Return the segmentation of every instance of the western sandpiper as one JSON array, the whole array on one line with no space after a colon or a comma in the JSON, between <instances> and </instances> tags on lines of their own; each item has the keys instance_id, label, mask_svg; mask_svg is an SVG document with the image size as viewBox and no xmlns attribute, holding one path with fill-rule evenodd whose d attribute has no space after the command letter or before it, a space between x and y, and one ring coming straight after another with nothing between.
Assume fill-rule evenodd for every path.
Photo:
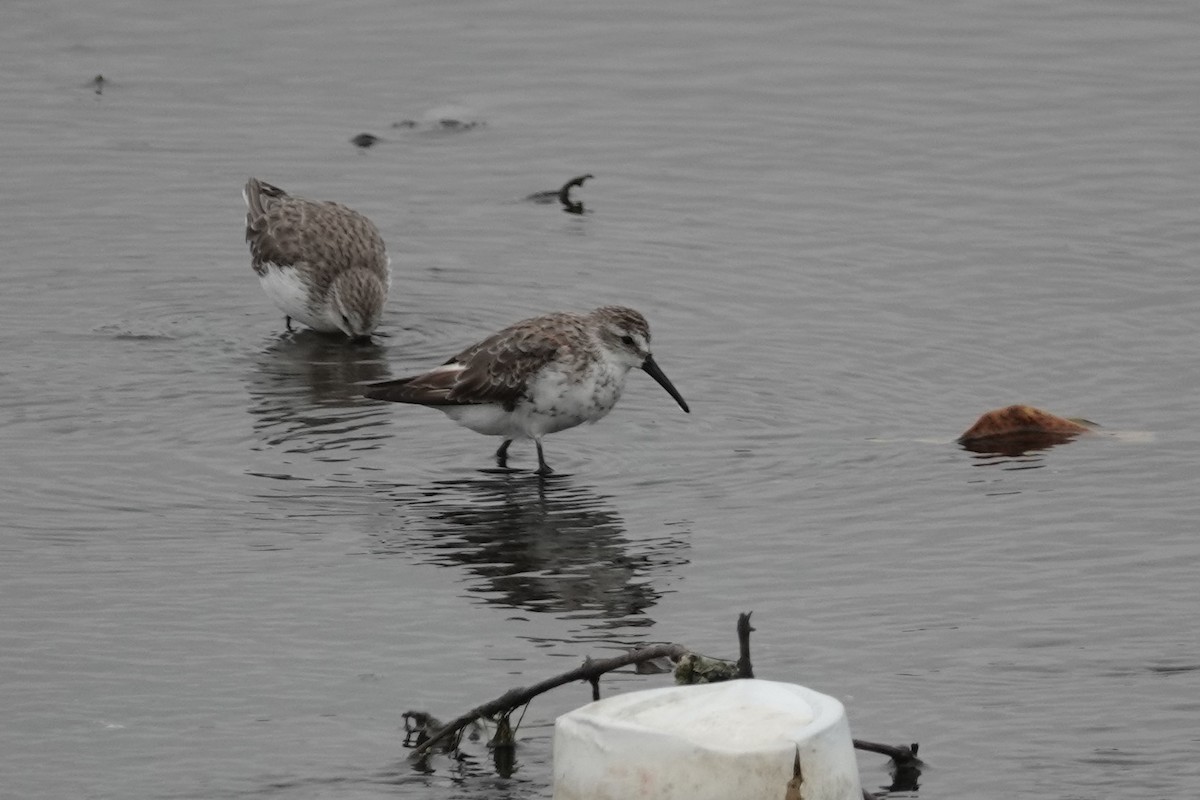
<instances>
[{"instance_id":1,"label":"western sandpiper","mask_svg":"<svg viewBox=\"0 0 1200 800\"><path fill-rule=\"evenodd\" d=\"M687 413L688 405L651 356L649 326L641 313L627 307L605 306L586 313L554 313L521 321L462 351L439 367L419 375L368 385L364 396L374 399L431 406L447 414L455 422L482 434L504 437L495 457L504 469L510 444L517 439L533 439L537 449L540 475L552 472L543 455L542 436L603 418L619 400L628 371L638 366L656 380Z\"/></svg>"},{"instance_id":2,"label":"western sandpiper","mask_svg":"<svg viewBox=\"0 0 1200 800\"><path fill-rule=\"evenodd\" d=\"M390 284L389 261L381 235L374 224L362 214L335 202L316 202L293 196L270 184L251 177L242 192L247 206L246 237L252 256L252 266L268 296L285 315L289 331L293 318L320 332L342 332L352 339L367 338L379 323Z\"/></svg>"}]
</instances>

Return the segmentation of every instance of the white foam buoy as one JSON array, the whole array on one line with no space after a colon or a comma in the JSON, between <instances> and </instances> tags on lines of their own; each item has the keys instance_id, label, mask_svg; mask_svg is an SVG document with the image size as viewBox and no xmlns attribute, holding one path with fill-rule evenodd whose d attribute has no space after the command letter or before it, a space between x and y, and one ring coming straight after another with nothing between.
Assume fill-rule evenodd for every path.
<instances>
[{"instance_id":1,"label":"white foam buoy","mask_svg":"<svg viewBox=\"0 0 1200 800\"><path fill-rule=\"evenodd\" d=\"M753 679L702 685L672 687L628 693L594 702L559 717L554 727L554 800L784 800L798 751L803 779L802 800L862 800L861 785L849 727L842 704L834 698L799 685Z\"/></svg>"}]
</instances>

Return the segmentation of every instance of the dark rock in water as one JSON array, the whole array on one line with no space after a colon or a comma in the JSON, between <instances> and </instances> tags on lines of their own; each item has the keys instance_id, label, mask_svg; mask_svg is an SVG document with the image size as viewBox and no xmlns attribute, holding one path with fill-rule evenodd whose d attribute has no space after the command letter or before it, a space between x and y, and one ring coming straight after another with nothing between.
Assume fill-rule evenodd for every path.
<instances>
[{"instance_id":1,"label":"dark rock in water","mask_svg":"<svg viewBox=\"0 0 1200 800\"><path fill-rule=\"evenodd\" d=\"M369 133L360 133L352 138L350 141L356 146L364 149L371 147L380 141L379 137Z\"/></svg>"},{"instance_id":2,"label":"dark rock in water","mask_svg":"<svg viewBox=\"0 0 1200 800\"><path fill-rule=\"evenodd\" d=\"M97 74L93 79L86 84L94 89L95 94L99 95L102 94L103 87L107 83L102 74Z\"/></svg>"},{"instance_id":3,"label":"dark rock in water","mask_svg":"<svg viewBox=\"0 0 1200 800\"><path fill-rule=\"evenodd\" d=\"M594 177L591 173L572 178L557 190L546 190L533 193L525 197L526 201L542 204L548 204L558 200L562 205L564 211L568 213L581 214L585 212L585 208L581 202L574 201L570 196L571 189L577 186L581 186L585 181Z\"/></svg>"}]
</instances>

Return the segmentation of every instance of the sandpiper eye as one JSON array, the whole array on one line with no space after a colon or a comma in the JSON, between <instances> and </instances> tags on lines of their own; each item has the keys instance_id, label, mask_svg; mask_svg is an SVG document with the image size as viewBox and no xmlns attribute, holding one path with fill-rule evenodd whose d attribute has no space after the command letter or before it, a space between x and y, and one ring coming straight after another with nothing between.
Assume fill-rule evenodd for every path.
<instances>
[{"instance_id":1,"label":"sandpiper eye","mask_svg":"<svg viewBox=\"0 0 1200 800\"><path fill-rule=\"evenodd\" d=\"M626 335L621 338L621 342L625 345L631 347L635 346L635 339L630 335Z\"/></svg>"}]
</instances>

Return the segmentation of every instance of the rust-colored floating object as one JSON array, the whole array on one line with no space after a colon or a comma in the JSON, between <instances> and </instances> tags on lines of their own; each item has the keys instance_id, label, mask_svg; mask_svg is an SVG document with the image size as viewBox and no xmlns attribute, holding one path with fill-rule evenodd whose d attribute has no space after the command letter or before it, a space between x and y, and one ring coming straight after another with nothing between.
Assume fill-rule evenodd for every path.
<instances>
[{"instance_id":1,"label":"rust-colored floating object","mask_svg":"<svg viewBox=\"0 0 1200 800\"><path fill-rule=\"evenodd\" d=\"M1092 431L1091 427L1082 422L1058 416L1034 407L1025 405L1013 405L1007 407L986 412L957 440L962 446L975 452L1009 455L1020 455L1032 450L1044 449L1070 441L1077 436Z\"/></svg>"}]
</instances>

